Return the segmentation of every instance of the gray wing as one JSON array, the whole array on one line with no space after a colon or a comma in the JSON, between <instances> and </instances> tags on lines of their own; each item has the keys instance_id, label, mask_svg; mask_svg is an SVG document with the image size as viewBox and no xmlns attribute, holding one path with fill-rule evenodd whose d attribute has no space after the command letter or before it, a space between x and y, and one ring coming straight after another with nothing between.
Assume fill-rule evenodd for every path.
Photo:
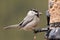
<instances>
[{"instance_id":1,"label":"gray wing","mask_svg":"<svg viewBox=\"0 0 60 40\"><path fill-rule=\"evenodd\" d=\"M48 10L47 9L46 12L46 16L48 16L49 18L50 14Z\"/></svg>"},{"instance_id":2,"label":"gray wing","mask_svg":"<svg viewBox=\"0 0 60 40\"><path fill-rule=\"evenodd\" d=\"M22 27L26 26L26 24L30 23L34 18L34 16L26 16L24 19L19 25Z\"/></svg>"}]
</instances>

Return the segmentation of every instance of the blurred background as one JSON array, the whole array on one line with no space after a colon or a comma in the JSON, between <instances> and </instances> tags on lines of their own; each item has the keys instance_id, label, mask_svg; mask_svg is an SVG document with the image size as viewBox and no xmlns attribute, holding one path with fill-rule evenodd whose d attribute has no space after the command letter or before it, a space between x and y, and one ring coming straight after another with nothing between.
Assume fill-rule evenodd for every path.
<instances>
[{"instance_id":1,"label":"blurred background","mask_svg":"<svg viewBox=\"0 0 60 40\"><path fill-rule=\"evenodd\" d=\"M40 17L40 19L41 17L40 22L38 26L38 28L41 28L46 26L46 18L45 11L47 10L48 6L47 7L48 3L48 0L0 0L0 40L33 40L33 34L34 36L33 32L24 31L22 30L14 29L4 30L3 27L6 26L19 23L26 15L28 11L29 10L33 8L34 8L42 12L44 14ZM35 36L37 36L37 40L45 40L44 35L44 33L39 33Z\"/></svg>"}]
</instances>

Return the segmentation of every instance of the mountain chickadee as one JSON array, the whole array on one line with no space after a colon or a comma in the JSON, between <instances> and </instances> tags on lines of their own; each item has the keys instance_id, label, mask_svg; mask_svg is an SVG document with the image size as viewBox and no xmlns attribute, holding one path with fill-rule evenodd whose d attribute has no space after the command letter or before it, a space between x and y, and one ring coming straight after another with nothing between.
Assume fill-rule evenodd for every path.
<instances>
[{"instance_id":1,"label":"mountain chickadee","mask_svg":"<svg viewBox=\"0 0 60 40\"><path fill-rule=\"evenodd\" d=\"M3 28L6 29L13 28L17 28L22 29L27 31L30 30L28 31L34 30L37 25L39 22L39 16L43 13L36 11L38 10L32 9L28 11L27 16L22 20L23 21L18 24L12 25L5 27Z\"/></svg>"}]
</instances>

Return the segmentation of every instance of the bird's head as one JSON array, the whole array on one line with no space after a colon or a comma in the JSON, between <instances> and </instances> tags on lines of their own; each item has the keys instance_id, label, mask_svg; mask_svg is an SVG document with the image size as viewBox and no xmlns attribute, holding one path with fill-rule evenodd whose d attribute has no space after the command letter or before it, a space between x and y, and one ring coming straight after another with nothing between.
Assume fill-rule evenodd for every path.
<instances>
[{"instance_id":1,"label":"bird's head","mask_svg":"<svg viewBox=\"0 0 60 40\"><path fill-rule=\"evenodd\" d=\"M28 15L36 15L38 18L42 13L35 9L31 9L30 11L29 9Z\"/></svg>"}]
</instances>

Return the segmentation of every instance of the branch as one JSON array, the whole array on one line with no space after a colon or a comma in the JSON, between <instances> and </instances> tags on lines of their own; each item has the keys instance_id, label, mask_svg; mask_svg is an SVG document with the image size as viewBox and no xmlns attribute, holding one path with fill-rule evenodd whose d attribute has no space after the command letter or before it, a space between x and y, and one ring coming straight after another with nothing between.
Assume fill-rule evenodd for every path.
<instances>
[{"instance_id":1,"label":"branch","mask_svg":"<svg viewBox=\"0 0 60 40\"><path fill-rule=\"evenodd\" d=\"M39 29L35 29L34 32L34 33L45 32L46 32L50 29L48 28L43 28Z\"/></svg>"}]
</instances>

